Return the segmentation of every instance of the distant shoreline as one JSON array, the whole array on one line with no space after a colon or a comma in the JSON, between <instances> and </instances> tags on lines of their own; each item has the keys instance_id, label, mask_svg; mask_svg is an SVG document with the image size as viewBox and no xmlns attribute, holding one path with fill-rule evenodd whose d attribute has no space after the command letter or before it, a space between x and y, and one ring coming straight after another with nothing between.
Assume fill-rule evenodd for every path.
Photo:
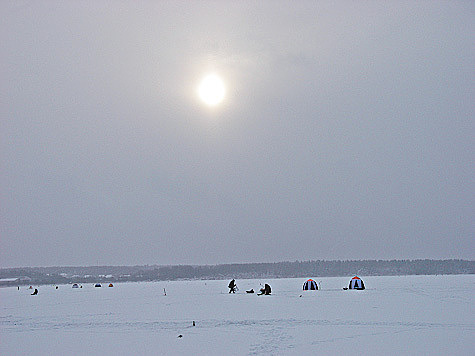
<instances>
[{"instance_id":1,"label":"distant shoreline","mask_svg":"<svg viewBox=\"0 0 475 356\"><path fill-rule=\"evenodd\" d=\"M231 278L245 279L266 278L304 278L309 276L330 277L342 277L355 275L368 276L440 275L456 275L475 274L475 261L469 260L425 260L335 260L327 261L323 260L265 263L224 264L216 265L178 265L166 266L154 265L132 266L94 266L74 267L68 266L46 267L0 268L0 287L31 285L44 285L53 284L60 285L76 283L98 283L188 280L223 280Z\"/></svg>"}]
</instances>

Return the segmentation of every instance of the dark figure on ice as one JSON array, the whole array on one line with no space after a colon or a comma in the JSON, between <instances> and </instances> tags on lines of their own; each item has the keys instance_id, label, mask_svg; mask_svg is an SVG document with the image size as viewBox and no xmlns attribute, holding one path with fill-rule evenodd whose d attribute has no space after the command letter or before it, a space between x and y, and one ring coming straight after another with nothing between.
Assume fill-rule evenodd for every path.
<instances>
[{"instance_id":1,"label":"dark figure on ice","mask_svg":"<svg viewBox=\"0 0 475 356\"><path fill-rule=\"evenodd\" d=\"M231 280L228 286L229 290L230 289L229 293L235 293L235 292L237 288L236 283L235 285L235 280L233 280L235 279Z\"/></svg>"},{"instance_id":2,"label":"dark figure on ice","mask_svg":"<svg viewBox=\"0 0 475 356\"><path fill-rule=\"evenodd\" d=\"M251 294L254 293L254 290L252 289L248 290L245 292Z\"/></svg>"},{"instance_id":3,"label":"dark figure on ice","mask_svg":"<svg viewBox=\"0 0 475 356\"><path fill-rule=\"evenodd\" d=\"M270 295L271 293L271 288L269 284L265 284L264 288L262 288L260 289L260 293L257 295Z\"/></svg>"},{"instance_id":4,"label":"dark figure on ice","mask_svg":"<svg viewBox=\"0 0 475 356\"><path fill-rule=\"evenodd\" d=\"M38 289L35 289L33 293L30 295L37 295L38 293Z\"/></svg>"}]
</instances>

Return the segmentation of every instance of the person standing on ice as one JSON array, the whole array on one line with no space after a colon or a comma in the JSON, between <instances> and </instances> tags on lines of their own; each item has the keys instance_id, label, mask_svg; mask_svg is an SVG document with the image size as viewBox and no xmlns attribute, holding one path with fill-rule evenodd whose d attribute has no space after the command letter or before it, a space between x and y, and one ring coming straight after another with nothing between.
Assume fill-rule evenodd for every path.
<instances>
[{"instance_id":1,"label":"person standing on ice","mask_svg":"<svg viewBox=\"0 0 475 356\"><path fill-rule=\"evenodd\" d=\"M229 293L235 293L235 292L237 288L236 283L235 285L235 281L236 280L232 279L229 284L228 287L230 289Z\"/></svg>"}]
</instances>

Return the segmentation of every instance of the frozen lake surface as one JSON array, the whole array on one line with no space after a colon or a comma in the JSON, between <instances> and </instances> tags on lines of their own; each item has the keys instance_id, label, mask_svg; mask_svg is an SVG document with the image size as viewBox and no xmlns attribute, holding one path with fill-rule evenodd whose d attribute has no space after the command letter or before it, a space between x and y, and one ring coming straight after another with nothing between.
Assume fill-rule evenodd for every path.
<instances>
[{"instance_id":1,"label":"frozen lake surface","mask_svg":"<svg viewBox=\"0 0 475 356\"><path fill-rule=\"evenodd\" d=\"M113 288L86 285L75 290L69 285L60 285L57 290L52 286L40 286L38 296L31 296L27 287L0 289L1 316L0 355L261 355L335 355L339 354L368 355L475 355L475 316L474 311L475 275L452 276L419 276L363 277L367 289L363 291L343 291L352 276L332 278L312 278L321 283L320 291L302 291L302 285L306 279L236 280L239 290L236 294L228 294L227 281L185 281L115 284ZM248 289L259 290L260 284L269 283L272 288L272 296L260 296L244 293Z\"/></svg>"}]
</instances>

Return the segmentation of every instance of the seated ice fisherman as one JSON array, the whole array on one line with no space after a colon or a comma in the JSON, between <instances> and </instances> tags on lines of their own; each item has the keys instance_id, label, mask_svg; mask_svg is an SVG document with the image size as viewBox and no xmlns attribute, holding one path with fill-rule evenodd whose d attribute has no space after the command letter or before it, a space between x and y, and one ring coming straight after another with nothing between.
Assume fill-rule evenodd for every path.
<instances>
[{"instance_id":1,"label":"seated ice fisherman","mask_svg":"<svg viewBox=\"0 0 475 356\"><path fill-rule=\"evenodd\" d=\"M271 288L269 284L265 284L264 288L262 288L260 289L260 293L257 295L262 295L262 294L266 295L270 295L271 293Z\"/></svg>"}]
</instances>

